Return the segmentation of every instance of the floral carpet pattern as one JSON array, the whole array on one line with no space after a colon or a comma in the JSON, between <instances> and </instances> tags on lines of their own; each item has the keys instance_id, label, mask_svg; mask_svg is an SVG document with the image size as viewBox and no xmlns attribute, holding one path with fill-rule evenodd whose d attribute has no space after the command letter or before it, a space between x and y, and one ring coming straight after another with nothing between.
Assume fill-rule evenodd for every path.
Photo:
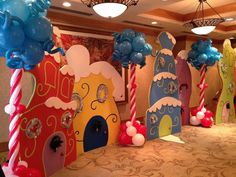
<instances>
[{"instance_id":1,"label":"floral carpet pattern","mask_svg":"<svg viewBox=\"0 0 236 177\"><path fill-rule=\"evenodd\" d=\"M83 154L78 157L78 159L69 166L56 173L51 177L236 177L236 124L223 124L215 126L211 128L193 127L189 126L183 127L182 132L179 136L186 144L181 144L163 141L159 139L147 142L144 147L140 148L134 147L121 147L117 145L110 146L94 150Z\"/></svg>"}]
</instances>

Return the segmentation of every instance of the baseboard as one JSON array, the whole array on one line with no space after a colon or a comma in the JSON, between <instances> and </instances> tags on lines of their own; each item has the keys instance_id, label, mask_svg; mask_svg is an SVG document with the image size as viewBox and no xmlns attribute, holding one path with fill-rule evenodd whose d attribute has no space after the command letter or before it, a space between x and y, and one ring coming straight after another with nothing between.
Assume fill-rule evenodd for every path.
<instances>
[{"instance_id":1,"label":"baseboard","mask_svg":"<svg viewBox=\"0 0 236 177\"><path fill-rule=\"evenodd\" d=\"M7 152L8 150L8 142L1 142L0 145L0 152Z\"/></svg>"}]
</instances>

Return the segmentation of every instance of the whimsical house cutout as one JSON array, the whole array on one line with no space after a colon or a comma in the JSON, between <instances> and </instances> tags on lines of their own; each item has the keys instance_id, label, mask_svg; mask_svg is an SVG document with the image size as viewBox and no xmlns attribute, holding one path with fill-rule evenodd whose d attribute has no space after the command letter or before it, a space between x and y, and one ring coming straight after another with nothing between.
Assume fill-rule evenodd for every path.
<instances>
[{"instance_id":1,"label":"whimsical house cutout","mask_svg":"<svg viewBox=\"0 0 236 177\"><path fill-rule=\"evenodd\" d=\"M109 63L105 62L97 62L90 65L90 59L88 51L84 46L78 45L74 45L66 52L67 60L69 65L74 68L75 72L76 81L73 93L73 97L77 102L77 106L76 115L73 122L75 129L77 155L87 151L100 147L114 143L117 141L117 137L119 132L120 120L119 114L113 96L122 94L122 90L118 89L122 87L123 82L121 77L118 73Z\"/></svg>"},{"instance_id":2,"label":"whimsical house cutout","mask_svg":"<svg viewBox=\"0 0 236 177\"><path fill-rule=\"evenodd\" d=\"M183 50L179 52L176 58L176 74L178 79L179 97L180 100L182 104L181 106L182 124L183 125L187 125L189 124L190 116L190 110L189 106L191 93L192 87L192 81L191 72L189 66L187 62L187 51Z\"/></svg>"},{"instance_id":3,"label":"whimsical house cutout","mask_svg":"<svg viewBox=\"0 0 236 177\"><path fill-rule=\"evenodd\" d=\"M44 60L33 70L30 71L33 76L35 81L34 92L25 112L21 116L21 124L20 137L21 139L20 158L28 162L29 166L40 170L44 176L49 176L63 167L69 164L76 159L76 144L73 126L72 122L75 110L77 105L75 101L71 101L74 82L74 74L71 68L67 64L60 68L60 62L51 56L45 56Z\"/></svg>"},{"instance_id":4,"label":"whimsical house cutout","mask_svg":"<svg viewBox=\"0 0 236 177\"><path fill-rule=\"evenodd\" d=\"M176 74L175 63L173 55L172 50L176 42L174 38L170 33L166 32L162 32L158 37L162 48L156 56L156 60L154 64L154 76L153 81L150 88L149 99L149 107L147 111L146 119L147 133L147 138L148 140L171 134L176 133L181 131L181 117L180 113L181 105L181 101L179 100L178 87L178 82Z\"/></svg>"},{"instance_id":5,"label":"whimsical house cutout","mask_svg":"<svg viewBox=\"0 0 236 177\"><path fill-rule=\"evenodd\" d=\"M216 124L223 123L235 120L234 96L235 91L234 74L234 69L236 57L236 51L231 47L231 43L229 39L224 40L223 49L223 58L219 61L218 66L219 71L223 84L222 83L223 86L220 97L218 101L216 113Z\"/></svg>"}]
</instances>

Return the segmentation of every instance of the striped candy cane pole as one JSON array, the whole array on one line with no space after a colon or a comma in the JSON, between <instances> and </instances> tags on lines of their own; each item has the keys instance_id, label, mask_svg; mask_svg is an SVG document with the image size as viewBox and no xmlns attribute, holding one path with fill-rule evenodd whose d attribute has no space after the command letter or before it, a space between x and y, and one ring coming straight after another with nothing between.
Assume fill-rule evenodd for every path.
<instances>
[{"instance_id":1,"label":"striped candy cane pole","mask_svg":"<svg viewBox=\"0 0 236 177\"><path fill-rule=\"evenodd\" d=\"M135 122L136 118L136 86L137 88L136 83L136 78L135 74L136 70L136 64L131 63L133 64L131 64L130 79L130 117L132 124Z\"/></svg>"},{"instance_id":2,"label":"striped candy cane pole","mask_svg":"<svg viewBox=\"0 0 236 177\"><path fill-rule=\"evenodd\" d=\"M205 83L205 67L207 66L203 65L202 66L200 70L200 82L199 86L200 90L200 99L199 106L199 110L203 110L201 109L204 108L204 104L205 100L204 101L205 93L205 88L206 90Z\"/></svg>"},{"instance_id":3,"label":"striped candy cane pole","mask_svg":"<svg viewBox=\"0 0 236 177\"><path fill-rule=\"evenodd\" d=\"M20 144L19 140L20 126L20 118L19 120L20 112L16 109L20 107L20 103L22 96L21 82L23 73L23 69L15 69L17 70L12 70L12 75L10 81L10 88L11 86L10 93L10 98L9 103L5 108L5 112L9 114L10 114L10 119L9 132L10 132L9 136L10 138L8 148L9 146L9 151L8 155L9 161L8 165L11 170L13 171L17 165L18 164L19 156L19 152Z\"/></svg>"}]
</instances>

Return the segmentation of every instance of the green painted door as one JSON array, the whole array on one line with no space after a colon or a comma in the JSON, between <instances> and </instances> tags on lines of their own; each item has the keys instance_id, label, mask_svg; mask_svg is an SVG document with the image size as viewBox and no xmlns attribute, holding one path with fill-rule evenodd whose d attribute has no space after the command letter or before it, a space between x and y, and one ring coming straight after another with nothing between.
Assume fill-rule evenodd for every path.
<instances>
[{"instance_id":1,"label":"green painted door","mask_svg":"<svg viewBox=\"0 0 236 177\"><path fill-rule=\"evenodd\" d=\"M161 120L159 127L159 137L161 137L166 136L171 134L172 130L172 120L170 116L168 115L164 115Z\"/></svg>"}]
</instances>

